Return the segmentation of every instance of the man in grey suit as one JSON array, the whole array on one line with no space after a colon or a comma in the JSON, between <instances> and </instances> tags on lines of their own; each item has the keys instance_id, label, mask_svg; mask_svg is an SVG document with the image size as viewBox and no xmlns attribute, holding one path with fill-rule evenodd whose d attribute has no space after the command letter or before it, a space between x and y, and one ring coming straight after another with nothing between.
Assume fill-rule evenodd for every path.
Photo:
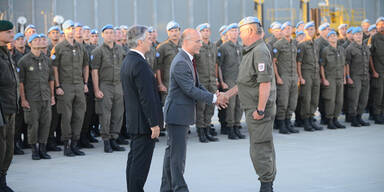
<instances>
[{"instance_id":1,"label":"man in grey suit","mask_svg":"<svg viewBox=\"0 0 384 192\"><path fill-rule=\"evenodd\" d=\"M162 182L160 190L162 192L189 192L188 188L183 176L185 166L187 133L189 126L195 123L196 107L196 103L197 101L209 103L214 103L220 107L225 107L228 101L227 97L220 93L212 94L205 89L200 83L196 71L196 66L194 62L193 55L198 54L202 45L202 41L200 33L194 29L189 28L184 31L182 35L182 48L172 61L170 72L170 82L168 91L168 95L165 102L164 113L168 131L167 146L164 157Z\"/></svg>"}]
</instances>

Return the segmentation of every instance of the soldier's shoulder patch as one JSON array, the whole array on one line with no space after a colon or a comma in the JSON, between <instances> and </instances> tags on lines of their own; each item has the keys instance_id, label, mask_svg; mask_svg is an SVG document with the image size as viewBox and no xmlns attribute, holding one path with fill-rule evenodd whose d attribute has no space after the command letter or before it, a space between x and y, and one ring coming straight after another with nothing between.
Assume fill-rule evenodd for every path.
<instances>
[{"instance_id":1,"label":"soldier's shoulder patch","mask_svg":"<svg viewBox=\"0 0 384 192\"><path fill-rule=\"evenodd\" d=\"M273 53L277 53L279 51L275 48L273 48Z\"/></svg>"},{"instance_id":2,"label":"soldier's shoulder patch","mask_svg":"<svg viewBox=\"0 0 384 192\"><path fill-rule=\"evenodd\" d=\"M19 72L20 72L20 68L18 67L16 67L16 71Z\"/></svg>"},{"instance_id":3,"label":"soldier's shoulder patch","mask_svg":"<svg viewBox=\"0 0 384 192\"><path fill-rule=\"evenodd\" d=\"M299 47L297 50L297 53L300 53L301 51L301 49Z\"/></svg>"},{"instance_id":4,"label":"soldier's shoulder patch","mask_svg":"<svg viewBox=\"0 0 384 192\"><path fill-rule=\"evenodd\" d=\"M217 55L219 57L221 57L221 52L218 52Z\"/></svg>"},{"instance_id":5,"label":"soldier's shoulder patch","mask_svg":"<svg viewBox=\"0 0 384 192\"><path fill-rule=\"evenodd\" d=\"M92 56L91 54L90 59L93 60L94 58L93 54Z\"/></svg>"},{"instance_id":6,"label":"soldier's shoulder patch","mask_svg":"<svg viewBox=\"0 0 384 192\"><path fill-rule=\"evenodd\" d=\"M258 71L263 72L265 69L265 63L258 63Z\"/></svg>"},{"instance_id":7,"label":"soldier's shoulder patch","mask_svg":"<svg viewBox=\"0 0 384 192\"><path fill-rule=\"evenodd\" d=\"M52 56L51 54L51 59L54 60L55 60L56 56L53 54Z\"/></svg>"},{"instance_id":8,"label":"soldier's shoulder patch","mask_svg":"<svg viewBox=\"0 0 384 192\"><path fill-rule=\"evenodd\" d=\"M160 53L158 52L156 52L156 58L160 57Z\"/></svg>"}]
</instances>

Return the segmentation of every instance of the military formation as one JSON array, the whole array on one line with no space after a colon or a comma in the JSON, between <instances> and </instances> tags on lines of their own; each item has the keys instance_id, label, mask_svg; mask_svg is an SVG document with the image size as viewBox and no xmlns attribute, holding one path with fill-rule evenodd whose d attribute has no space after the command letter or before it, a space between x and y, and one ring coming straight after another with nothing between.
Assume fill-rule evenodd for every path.
<instances>
[{"instance_id":1,"label":"military formation","mask_svg":"<svg viewBox=\"0 0 384 192\"><path fill-rule=\"evenodd\" d=\"M212 30L209 23L200 24L195 28L201 33L202 47L199 54L195 55L194 59L201 84L211 93L220 91L230 95L228 107L219 111L220 132L216 131L211 121L216 107L212 104L196 103L196 126L200 143L217 142L219 133L225 135L232 140L243 139L247 137L241 133L242 126L240 121L244 112L251 140L255 145L251 150L251 155L257 174L262 174L261 181L269 182L273 180L276 172L274 162L266 168L260 166L264 160L257 154L264 152L274 159L274 151L272 137L272 127L282 134L300 133L297 127L303 127L305 132L323 130L321 125L326 125L328 129L343 129L348 127L340 122L340 115L345 114L345 121L354 127L369 126L368 119L363 119L363 113L369 112L369 119L376 124L384 124L384 17L379 17L374 25L365 19L359 26L340 25L337 30L331 28L329 23L323 23L317 29L314 22L299 22L295 25L289 22L273 22L269 28L270 36L264 32L260 22L254 17L246 17L241 22L222 26L219 31L220 38L215 43L211 39ZM14 34L13 24L8 21L0 20L0 80L1 128L1 179L4 180L13 155L22 155L25 148L32 148L32 160L51 159L47 151L63 151L64 155L69 157L86 155L81 149L95 147L91 144L100 141L95 138L100 136L104 146L104 152L125 151L121 145L127 145L129 136L126 132L124 103L120 75L121 65L131 46L127 37L128 27L124 25L120 26L106 25L99 31L68 19L60 26L52 26L46 34L38 34L35 25L29 24L24 31ZM171 62L181 48L181 27L176 21L170 21L166 27L168 38L161 43L157 41L157 30L153 27L147 28L153 44L145 56L156 78L159 93L163 105L167 96L169 83ZM11 190L5 183L0 181L1 187ZM164 137L167 125L160 134ZM320 114L320 118L316 118L317 110ZM264 188L272 187L265 183ZM253 129L261 126L265 129Z\"/></svg>"}]
</instances>

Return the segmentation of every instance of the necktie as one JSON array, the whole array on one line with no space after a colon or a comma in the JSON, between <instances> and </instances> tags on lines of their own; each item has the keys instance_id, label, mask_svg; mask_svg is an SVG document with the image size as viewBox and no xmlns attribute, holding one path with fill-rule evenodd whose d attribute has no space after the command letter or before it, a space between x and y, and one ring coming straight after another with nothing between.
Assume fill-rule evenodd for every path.
<instances>
[{"instance_id":1,"label":"necktie","mask_svg":"<svg viewBox=\"0 0 384 192\"><path fill-rule=\"evenodd\" d=\"M192 59L193 66L195 75L195 84L196 88L198 84L197 81L197 76L196 63L195 59Z\"/></svg>"}]
</instances>

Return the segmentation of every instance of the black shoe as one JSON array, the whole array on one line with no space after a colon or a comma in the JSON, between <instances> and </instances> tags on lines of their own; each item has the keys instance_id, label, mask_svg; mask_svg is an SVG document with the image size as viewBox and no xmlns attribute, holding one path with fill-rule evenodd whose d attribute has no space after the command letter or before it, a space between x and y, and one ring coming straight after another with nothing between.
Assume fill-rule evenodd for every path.
<instances>
[{"instance_id":1,"label":"black shoe","mask_svg":"<svg viewBox=\"0 0 384 192\"><path fill-rule=\"evenodd\" d=\"M276 118L274 121L273 129L278 129L277 123L278 125L277 120Z\"/></svg>"},{"instance_id":2,"label":"black shoe","mask_svg":"<svg viewBox=\"0 0 384 192\"><path fill-rule=\"evenodd\" d=\"M220 133L223 135L228 135L228 129L229 129L226 125L222 124L221 123L221 128Z\"/></svg>"},{"instance_id":3,"label":"black shoe","mask_svg":"<svg viewBox=\"0 0 384 192\"><path fill-rule=\"evenodd\" d=\"M284 134L288 134L290 133L285 124L285 120L277 120L276 125L279 130L279 133Z\"/></svg>"},{"instance_id":4,"label":"black shoe","mask_svg":"<svg viewBox=\"0 0 384 192\"><path fill-rule=\"evenodd\" d=\"M24 155L25 154L21 147L19 142L17 140L14 144L14 155Z\"/></svg>"},{"instance_id":5,"label":"black shoe","mask_svg":"<svg viewBox=\"0 0 384 192\"><path fill-rule=\"evenodd\" d=\"M228 139L232 140L236 140L239 139L237 135L235 134L234 129L233 127L228 127Z\"/></svg>"},{"instance_id":6,"label":"black shoe","mask_svg":"<svg viewBox=\"0 0 384 192\"><path fill-rule=\"evenodd\" d=\"M130 142L124 139L124 138L119 136L117 140L116 141L117 144L122 145L128 145L129 143Z\"/></svg>"},{"instance_id":7,"label":"black shoe","mask_svg":"<svg viewBox=\"0 0 384 192\"><path fill-rule=\"evenodd\" d=\"M46 148L46 144L42 143L40 143L39 146L39 154L41 159L51 159L51 156L47 154Z\"/></svg>"},{"instance_id":8,"label":"black shoe","mask_svg":"<svg viewBox=\"0 0 384 192\"><path fill-rule=\"evenodd\" d=\"M261 182L260 191L261 192L273 192L273 183L271 182Z\"/></svg>"},{"instance_id":9,"label":"black shoe","mask_svg":"<svg viewBox=\"0 0 384 192\"><path fill-rule=\"evenodd\" d=\"M352 116L350 117L351 119L351 126L354 127L361 127L361 125L358 120L356 116Z\"/></svg>"},{"instance_id":10,"label":"black shoe","mask_svg":"<svg viewBox=\"0 0 384 192\"><path fill-rule=\"evenodd\" d=\"M99 142L95 137L90 134L88 137L88 138L91 144L92 143L98 143Z\"/></svg>"},{"instance_id":11,"label":"black shoe","mask_svg":"<svg viewBox=\"0 0 384 192\"><path fill-rule=\"evenodd\" d=\"M77 156L84 156L85 154L84 152L79 150L78 146L78 142L73 140L71 142L71 146L70 146L73 153Z\"/></svg>"},{"instance_id":12,"label":"black shoe","mask_svg":"<svg viewBox=\"0 0 384 192\"><path fill-rule=\"evenodd\" d=\"M370 123L365 121L362 119L362 115L357 115L357 120L361 125L362 126L370 126Z\"/></svg>"},{"instance_id":13,"label":"black shoe","mask_svg":"<svg viewBox=\"0 0 384 192\"><path fill-rule=\"evenodd\" d=\"M208 141L215 142L219 140L219 139L214 137L211 135L210 134L208 130L210 129L210 126L206 127L208 128L203 128L204 134Z\"/></svg>"},{"instance_id":14,"label":"black shoe","mask_svg":"<svg viewBox=\"0 0 384 192\"><path fill-rule=\"evenodd\" d=\"M310 118L309 121L310 124L315 131L318 131L323 130L323 127L322 127L318 125L317 124L314 118Z\"/></svg>"},{"instance_id":15,"label":"black shoe","mask_svg":"<svg viewBox=\"0 0 384 192\"><path fill-rule=\"evenodd\" d=\"M322 117L321 118L320 124L323 125L327 125L328 124L327 119L328 118Z\"/></svg>"},{"instance_id":16,"label":"black shoe","mask_svg":"<svg viewBox=\"0 0 384 192\"><path fill-rule=\"evenodd\" d=\"M199 142L204 143L208 143L208 141L204 132L204 129L202 128L197 128L197 132L199 140Z\"/></svg>"},{"instance_id":17,"label":"black shoe","mask_svg":"<svg viewBox=\"0 0 384 192\"><path fill-rule=\"evenodd\" d=\"M214 127L209 127L209 133L213 136L217 136L218 134L215 129Z\"/></svg>"},{"instance_id":18,"label":"black shoe","mask_svg":"<svg viewBox=\"0 0 384 192\"><path fill-rule=\"evenodd\" d=\"M111 147L113 151L125 151L125 148L118 145L115 139L111 139L110 142Z\"/></svg>"},{"instance_id":19,"label":"black shoe","mask_svg":"<svg viewBox=\"0 0 384 192\"><path fill-rule=\"evenodd\" d=\"M71 149L70 144L69 146L69 141L64 141L64 152L63 150L64 155L70 157L74 157L75 155Z\"/></svg>"},{"instance_id":20,"label":"black shoe","mask_svg":"<svg viewBox=\"0 0 384 192\"><path fill-rule=\"evenodd\" d=\"M61 151L63 150L59 147L57 145L55 141L55 139L48 139L48 141L46 149L48 151Z\"/></svg>"},{"instance_id":21,"label":"black shoe","mask_svg":"<svg viewBox=\"0 0 384 192\"><path fill-rule=\"evenodd\" d=\"M0 191L3 192L15 192L7 185L6 180L6 173L0 173Z\"/></svg>"},{"instance_id":22,"label":"black shoe","mask_svg":"<svg viewBox=\"0 0 384 192\"><path fill-rule=\"evenodd\" d=\"M234 132L239 139L244 139L247 137L241 133L240 130L240 126L234 126Z\"/></svg>"},{"instance_id":23,"label":"black shoe","mask_svg":"<svg viewBox=\"0 0 384 192\"><path fill-rule=\"evenodd\" d=\"M380 115L374 115L374 120L375 124L384 124L384 120L382 119Z\"/></svg>"},{"instance_id":24,"label":"black shoe","mask_svg":"<svg viewBox=\"0 0 384 192\"><path fill-rule=\"evenodd\" d=\"M337 129L336 125L334 123L333 119L327 119L327 121L328 127L326 128L331 129Z\"/></svg>"},{"instance_id":25,"label":"black shoe","mask_svg":"<svg viewBox=\"0 0 384 192\"><path fill-rule=\"evenodd\" d=\"M113 151L111 147L110 142L109 140L104 140L104 152L107 153L112 153Z\"/></svg>"},{"instance_id":26,"label":"black shoe","mask_svg":"<svg viewBox=\"0 0 384 192\"><path fill-rule=\"evenodd\" d=\"M98 127L99 126L93 126L95 127L91 129L91 132L93 132L93 135L96 137L100 137L101 136L100 131Z\"/></svg>"},{"instance_id":27,"label":"black shoe","mask_svg":"<svg viewBox=\"0 0 384 192\"><path fill-rule=\"evenodd\" d=\"M352 117L354 116L347 114L345 114L345 122L351 122L352 121Z\"/></svg>"},{"instance_id":28,"label":"black shoe","mask_svg":"<svg viewBox=\"0 0 384 192\"><path fill-rule=\"evenodd\" d=\"M35 160L40 160L39 150L37 144L31 144L32 154L32 159Z\"/></svg>"},{"instance_id":29,"label":"black shoe","mask_svg":"<svg viewBox=\"0 0 384 192\"><path fill-rule=\"evenodd\" d=\"M285 122L286 127L290 133L299 133L299 130L295 129L293 125L292 124L290 119L286 119Z\"/></svg>"},{"instance_id":30,"label":"black shoe","mask_svg":"<svg viewBox=\"0 0 384 192\"><path fill-rule=\"evenodd\" d=\"M304 125L304 123L302 119L296 119L294 123L294 126L297 127L303 127Z\"/></svg>"},{"instance_id":31,"label":"black shoe","mask_svg":"<svg viewBox=\"0 0 384 192\"><path fill-rule=\"evenodd\" d=\"M311 121L310 123L311 119L307 118L303 120L304 131L313 132L314 130L312 126L311 125Z\"/></svg>"},{"instance_id":32,"label":"black shoe","mask_svg":"<svg viewBox=\"0 0 384 192\"><path fill-rule=\"evenodd\" d=\"M94 147L90 142L88 138L81 138L79 143L79 147L82 148L88 148L86 149L94 148Z\"/></svg>"},{"instance_id":33,"label":"black shoe","mask_svg":"<svg viewBox=\"0 0 384 192\"><path fill-rule=\"evenodd\" d=\"M341 129L345 129L346 127L346 126L342 124L340 122L339 123L337 118L334 118L333 121L334 121L334 125L338 128Z\"/></svg>"}]
</instances>

